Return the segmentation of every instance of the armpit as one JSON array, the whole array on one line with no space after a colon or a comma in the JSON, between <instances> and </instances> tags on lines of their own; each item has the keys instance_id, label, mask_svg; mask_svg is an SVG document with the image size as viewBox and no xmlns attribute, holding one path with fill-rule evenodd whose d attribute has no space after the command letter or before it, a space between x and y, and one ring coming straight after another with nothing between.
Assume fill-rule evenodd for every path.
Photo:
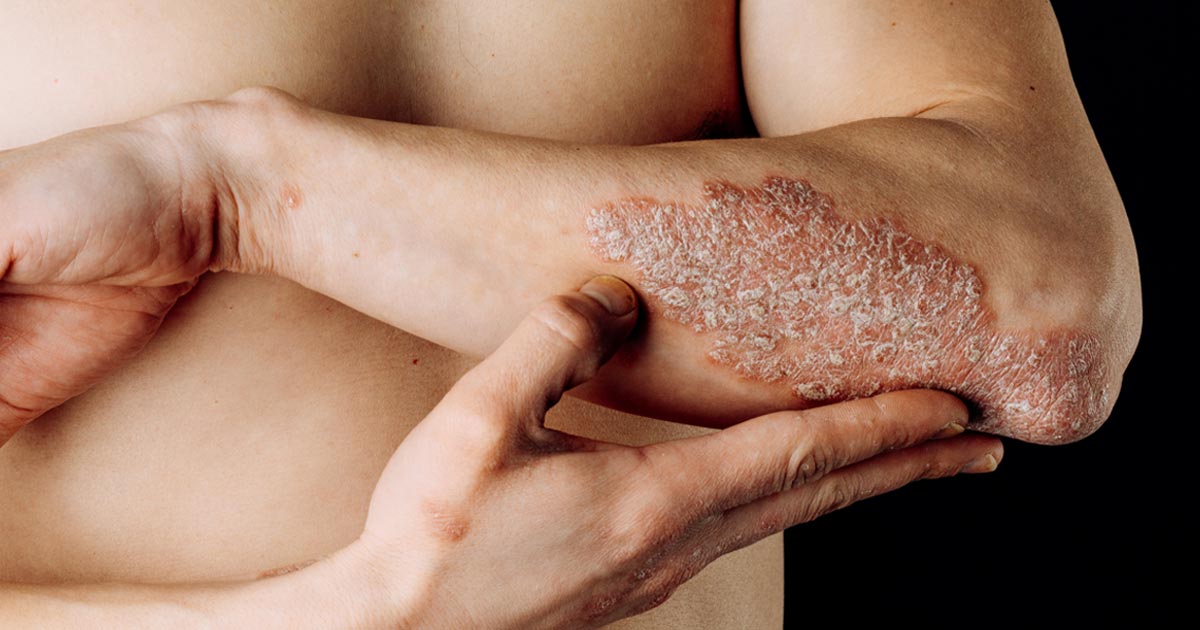
<instances>
[{"instance_id":1,"label":"armpit","mask_svg":"<svg viewBox=\"0 0 1200 630\"><path fill-rule=\"evenodd\" d=\"M934 244L916 239L885 217L851 221L838 214L831 199L800 180L772 176L756 187L744 188L721 182L708 182L700 205L648 199L624 199L595 208L586 221L595 253L610 261L624 261L636 267L639 285L659 313L713 339L708 357L750 379L786 384L807 406L906 388L936 388L954 393L975 405L977 429L1038 443L1066 443L1088 435L1104 422L1111 408L1104 361L1096 338L1075 330L1003 332L996 329L995 315L983 300L984 286L974 269Z\"/></svg>"}]
</instances>

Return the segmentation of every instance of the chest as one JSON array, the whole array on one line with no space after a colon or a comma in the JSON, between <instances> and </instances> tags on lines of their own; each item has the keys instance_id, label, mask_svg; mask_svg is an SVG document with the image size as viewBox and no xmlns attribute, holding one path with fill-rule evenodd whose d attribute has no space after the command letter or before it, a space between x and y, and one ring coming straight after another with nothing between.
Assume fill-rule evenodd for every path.
<instances>
[{"instance_id":1,"label":"chest","mask_svg":"<svg viewBox=\"0 0 1200 630\"><path fill-rule=\"evenodd\" d=\"M266 84L284 88L321 107L362 116L591 142L642 143L744 133L747 126L741 95L735 3L731 0L607 0L560 2L554 0L321 2L305 0L256 2L156 2L143 0L117 4L77 2L5 3L0 9L0 114L0 147L24 144L74 129L141 116L176 102L219 96L246 85Z\"/></svg>"},{"instance_id":2,"label":"chest","mask_svg":"<svg viewBox=\"0 0 1200 630\"><path fill-rule=\"evenodd\" d=\"M378 473L406 433L471 362L278 279L221 274L205 278L174 311L146 351L96 389L38 420L0 452L0 580L204 580L255 573L334 551L358 536ZM0 3L0 149L26 144L83 127L127 120L180 102L217 97L248 85L275 85L325 109L361 116L591 142L646 143L739 133L743 118L734 1L632 0L502 0L374 2L359 0L135 0L112 2L4 0ZM752 559L711 568L674 598L671 626L769 627L782 599L779 547L759 547ZM557 428L638 444L694 434L695 429L591 410L578 402L556 415ZM765 579L743 580L748 566Z\"/></svg>"}]
</instances>

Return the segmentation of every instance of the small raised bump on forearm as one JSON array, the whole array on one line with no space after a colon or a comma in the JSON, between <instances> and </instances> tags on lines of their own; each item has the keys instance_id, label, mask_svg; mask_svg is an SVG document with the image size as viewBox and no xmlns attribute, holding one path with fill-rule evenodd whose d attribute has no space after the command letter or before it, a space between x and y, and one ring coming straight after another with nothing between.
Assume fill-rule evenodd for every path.
<instances>
[{"instance_id":1,"label":"small raised bump on forearm","mask_svg":"<svg viewBox=\"0 0 1200 630\"><path fill-rule=\"evenodd\" d=\"M724 182L705 183L700 205L645 198L627 198L593 208L586 221L593 248L604 260L631 263L653 308L667 318L712 337L709 359L753 380L786 384L804 404L812 405L915 387L947 390L971 402L977 408L974 428L1037 443L1066 443L1089 435L1107 418L1111 404L1099 340L1078 330L1002 332L983 297L985 287L974 269L935 244L919 240L888 218L850 220L838 213L832 200L800 179L768 177L759 186L744 188Z\"/></svg>"}]
</instances>

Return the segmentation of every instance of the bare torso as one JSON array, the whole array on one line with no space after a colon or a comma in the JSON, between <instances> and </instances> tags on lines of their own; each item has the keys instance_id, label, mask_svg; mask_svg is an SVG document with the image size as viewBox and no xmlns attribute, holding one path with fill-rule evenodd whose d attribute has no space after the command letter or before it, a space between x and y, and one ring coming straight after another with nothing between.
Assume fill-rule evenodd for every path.
<instances>
[{"instance_id":1,"label":"bare torso","mask_svg":"<svg viewBox=\"0 0 1200 630\"><path fill-rule=\"evenodd\" d=\"M377 476L396 446L473 360L393 329L286 281L226 274L208 277L174 309L147 351L104 384L28 426L0 451L0 580L49 582L84 580L188 581L252 575L336 550L358 536ZM133 3L101 7L88 3L7 2L0 10L0 76L5 77L0 109L0 149L20 146L75 129L142 116L177 102L220 96L247 85L276 85L326 109L360 116L590 142L636 144L751 133L741 94L735 2L540 2L536 3L392 2ZM720 627L778 627L782 610L782 543L775 537L719 560L664 606L627 624ZM636 418L569 399L552 415L552 424L573 432L631 444L696 434L700 429Z\"/></svg>"}]
</instances>

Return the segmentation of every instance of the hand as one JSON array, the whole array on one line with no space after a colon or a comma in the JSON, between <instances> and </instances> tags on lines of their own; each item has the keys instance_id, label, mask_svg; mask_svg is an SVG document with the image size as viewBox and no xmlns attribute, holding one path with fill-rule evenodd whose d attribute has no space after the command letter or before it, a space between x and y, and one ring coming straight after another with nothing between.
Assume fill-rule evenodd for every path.
<instances>
[{"instance_id":1,"label":"hand","mask_svg":"<svg viewBox=\"0 0 1200 630\"><path fill-rule=\"evenodd\" d=\"M653 608L715 558L793 525L919 479L993 470L1003 454L998 439L976 435L930 440L960 434L969 417L963 404L949 395L930 391L906 391L804 411L786 411L763 416L711 435L635 448L588 440L545 428L542 417L566 390L591 378L635 325L637 303L630 289L615 278L603 277L538 306L497 351L461 379L398 448L375 489L363 536L339 557L355 557L365 575L397 605L386 622L427 627L594 627Z\"/></svg>"},{"instance_id":2,"label":"hand","mask_svg":"<svg viewBox=\"0 0 1200 630\"><path fill-rule=\"evenodd\" d=\"M253 152L270 143L258 141L304 109L301 103L274 90L246 89L221 100L185 104L140 120L76 132L27 147L0 152L0 446L27 422L89 388L141 349L154 334L166 313L206 270L268 271L264 243L244 233L252 218L238 215L262 203L261 175L283 159Z\"/></svg>"},{"instance_id":3,"label":"hand","mask_svg":"<svg viewBox=\"0 0 1200 630\"><path fill-rule=\"evenodd\" d=\"M0 446L22 425L87 388L139 350L153 335L166 312L209 266L212 221L203 199L190 199L182 188L178 162L162 136L146 121L79 132L36 145L0 153Z\"/></svg>"}]
</instances>

